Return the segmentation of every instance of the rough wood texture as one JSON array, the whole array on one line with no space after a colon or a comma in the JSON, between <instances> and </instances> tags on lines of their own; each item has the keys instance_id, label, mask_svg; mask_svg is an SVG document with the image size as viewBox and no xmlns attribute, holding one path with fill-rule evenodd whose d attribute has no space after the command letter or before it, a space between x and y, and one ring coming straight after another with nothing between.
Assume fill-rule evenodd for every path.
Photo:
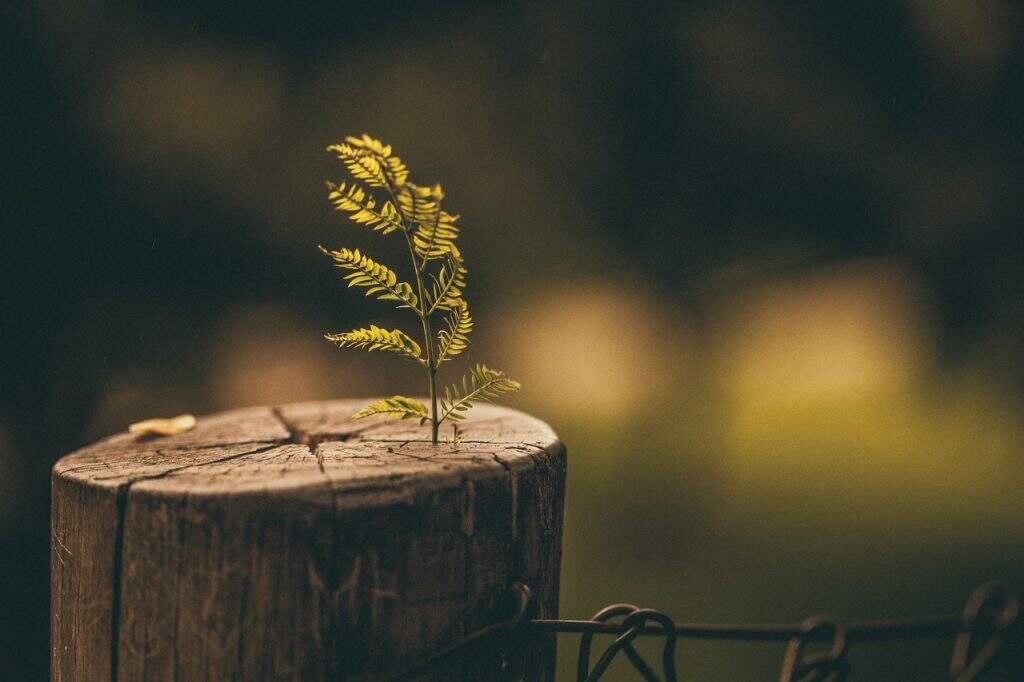
<instances>
[{"instance_id":1,"label":"rough wood texture","mask_svg":"<svg viewBox=\"0 0 1024 682\"><path fill-rule=\"evenodd\" d=\"M461 430L462 443L431 446L426 429L409 422L352 422L347 417L365 401L340 401L237 410L201 419L194 430L177 436L140 440L123 433L64 457L53 469L52 560L52 675L54 680L380 680L399 671L476 628L494 622L507 586L518 579L533 588L540 617L556 617L566 451L548 425L514 410L479 404ZM548 636L478 660L460 661L426 680L549 680L554 676L554 641Z\"/></svg>"}]
</instances>

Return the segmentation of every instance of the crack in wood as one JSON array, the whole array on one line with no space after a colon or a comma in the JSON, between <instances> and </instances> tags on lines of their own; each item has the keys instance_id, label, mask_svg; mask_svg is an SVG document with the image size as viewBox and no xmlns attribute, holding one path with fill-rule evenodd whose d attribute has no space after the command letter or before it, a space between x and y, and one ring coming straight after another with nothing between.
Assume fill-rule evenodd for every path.
<instances>
[{"instance_id":1,"label":"crack in wood","mask_svg":"<svg viewBox=\"0 0 1024 682\"><path fill-rule=\"evenodd\" d=\"M112 682L118 681L121 606L122 594L122 577L124 558L124 531L129 494L131 489L136 483L169 477L186 469L211 465L267 451L281 446L276 442L270 445L210 461L194 463L155 474L142 476L118 485L116 489L116 512L114 546L114 555L112 565L112 587L110 661L111 675Z\"/></svg>"},{"instance_id":2,"label":"crack in wood","mask_svg":"<svg viewBox=\"0 0 1024 682\"><path fill-rule=\"evenodd\" d=\"M294 421L285 416L282 407L276 406L270 409L272 414L289 434L288 442L313 446L328 442L347 442L351 440L363 440L360 435L375 428L389 425L385 423L372 423L359 428L341 432L332 432L313 434L303 429Z\"/></svg>"},{"instance_id":3,"label":"crack in wood","mask_svg":"<svg viewBox=\"0 0 1024 682\"><path fill-rule=\"evenodd\" d=\"M124 529L127 505L128 490L133 483L129 482L118 486L116 493L116 503L115 532L111 580L112 584L110 659L111 682L118 682L120 629L120 608L122 596L122 574L124 546Z\"/></svg>"},{"instance_id":4,"label":"crack in wood","mask_svg":"<svg viewBox=\"0 0 1024 682\"><path fill-rule=\"evenodd\" d=\"M263 447L229 455L221 458L203 461L193 462L152 474L145 474L127 481L126 485L131 486L137 483L151 481L173 476L188 469L199 468L222 463L250 455L257 454L282 447L282 442L276 441ZM97 481L115 480L123 476L106 476L102 477L93 477L92 480Z\"/></svg>"}]
</instances>

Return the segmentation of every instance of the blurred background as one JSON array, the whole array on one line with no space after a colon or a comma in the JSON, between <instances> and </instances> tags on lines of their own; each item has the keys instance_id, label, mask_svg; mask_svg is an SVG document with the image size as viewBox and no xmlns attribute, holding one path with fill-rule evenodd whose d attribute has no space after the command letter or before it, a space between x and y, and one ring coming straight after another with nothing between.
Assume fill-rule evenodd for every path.
<instances>
[{"instance_id":1,"label":"blurred background","mask_svg":"<svg viewBox=\"0 0 1024 682\"><path fill-rule=\"evenodd\" d=\"M392 144L421 183L444 182L449 210L461 214L477 328L469 360L493 362L526 384L512 403L550 422L570 446L561 614L582 619L613 600L658 607L681 621L787 621L826 609L848 619L958 612L973 586L991 578L1024 588L1024 262L1022 258L1024 50L1021 6L1008 0L879 2L485 3L279 4L81 0L4 6L0 46L5 72L0 124L3 169L0 256L0 669L44 680L48 662L48 474L58 456L145 417L308 399L421 391L419 379L391 358L336 350L320 336L368 321L398 322L349 290L315 245L367 247L384 261L402 254L332 211L322 181L346 176L324 146L364 130ZM783 652L779 645L681 643L680 672L688 680L775 679ZM942 679L951 645L943 642L855 647L851 657L858 679ZM565 638L560 667L572 670L576 638ZM609 679L634 679L617 663Z\"/></svg>"}]
</instances>

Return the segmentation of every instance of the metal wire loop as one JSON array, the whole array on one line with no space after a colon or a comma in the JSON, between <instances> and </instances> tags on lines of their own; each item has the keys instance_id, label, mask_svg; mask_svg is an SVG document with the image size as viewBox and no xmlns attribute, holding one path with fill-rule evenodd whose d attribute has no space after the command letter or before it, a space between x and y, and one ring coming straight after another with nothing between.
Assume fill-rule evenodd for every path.
<instances>
[{"instance_id":1,"label":"metal wire loop","mask_svg":"<svg viewBox=\"0 0 1024 682\"><path fill-rule=\"evenodd\" d=\"M964 609L961 625L956 635L949 670L950 679L956 682L971 682L991 664L1005 644L1010 630L1018 622L1020 607L1018 595L1008 592L997 583L986 583L973 592ZM977 648L972 659L972 648ZM983 643L978 647L979 638Z\"/></svg>"},{"instance_id":2,"label":"metal wire loop","mask_svg":"<svg viewBox=\"0 0 1024 682\"><path fill-rule=\"evenodd\" d=\"M780 682L843 682L849 674L849 665L846 657L848 642L844 626L837 622L835 618L826 614L819 614L808 618L801 623L801 632L791 638L787 646L779 678ZM806 641L813 638L819 638L831 634L832 643L829 650L807 654L803 653Z\"/></svg>"},{"instance_id":3,"label":"metal wire loop","mask_svg":"<svg viewBox=\"0 0 1024 682\"><path fill-rule=\"evenodd\" d=\"M843 625L829 615L812 616L798 625L784 624L727 625L717 624L677 624L662 611L640 608L631 604L614 604L598 612L591 620L568 620L534 619L535 606L529 586L516 582L509 587L510 606L504 609L512 617L482 628L425 659L392 680L411 680L483 645L500 646L504 663L524 652L510 651L510 647L529 645L534 635L570 633L581 634L577 672L577 682L597 682L621 651L646 682L662 682L657 673L644 660L631 642L639 636L665 637L661 663L665 682L676 682L675 653L678 637L739 641L788 641L779 682L845 682L850 670L847 655L850 642L873 642L955 636L949 674L953 682L972 682L998 658L1007 665L1010 679L1024 679L1019 662L1011 654L1010 643L1020 646L1020 602L1018 596L990 582L976 589L961 614L856 622ZM593 637L599 633L616 636L591 670L589 663ZM804 653L808 643L832 642L827 650Z\"/></svg>"},{"instance_id":4,"label":"metal wire loop","mask_svg":"<svg viewBox=\"0 0 1024 682\"><path fill-rule=\"evenodd\" d=\"M579 648L577 670L577 682L585 682L589 676L589 661L591 645L595 632L586 632L581 636ZM630 642L625 642L622 647L627 657L646 681L651 682L657 679L656 675L637 652ZM629 604L613 604L596 613L590 620L597 622L606 622L615 617L631 614L639 610L639 607Z\"/></svg>"},{"instance_id":5,"label":"metal wire loop","mask_svg":"<svg viewBox=\"0 0 1024 682\"><path fill-rule=\"evenodd\" d=\"M520 582L515 582L510 586L509 590L515 602L516 611L509 623L509 630L517 630L529 621L530 616L532 616L536 606L532 598L532 590L526 585Z\"/></svg>"},{"instance_id":6,"label":"metal wire loop","mask_svg":"<svg viewBox=\"0 0 1024 682\"><path fill-rule=\"evenodd\" d=\"M605 622L611 618L626 615L621 626L623 631L604 652L592 670L589 667L589 656L594 632L585 632L581 638L577 669L577 682L596 682L606 671L618 653L624 651L629 661L647 682L661 682L659 678L632 645L631 641L644 632L648 621L654 621L661 625L665 640L662 656L662 667L666 682L676 682L675 655L677 636L675 623L665 613L652 609L642 609L630 604L614 604L598 612L591 620L598 622Z\"/></svg>"}]
</instances>

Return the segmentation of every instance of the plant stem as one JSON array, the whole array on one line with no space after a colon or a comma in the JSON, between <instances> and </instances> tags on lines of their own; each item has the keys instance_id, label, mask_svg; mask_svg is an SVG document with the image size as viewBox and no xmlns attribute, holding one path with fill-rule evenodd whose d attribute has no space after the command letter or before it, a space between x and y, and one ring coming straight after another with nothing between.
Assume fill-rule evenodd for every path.
<instances>
[{"instance_id":1,"label":"plant stem","mask_svg":"<svg viewBox=\"0 0 1024 682\"><path fill-rule=\"evenodd\" d=\"M431 414L432 442L435 446L439 443L438 436L440 422L438 418L436 380L436 369L431 369L428 376L429 386L429 390L431 402Z\"/></svg>"},{"instance_id":2,"label":"plant stem","mask_svg":"<svg viewBox=\"0 0 1024 682\"><path fill-rule=\"evenodd\" d=\"M425 257L422 263L418 263L411 235L411 226L407 223L404 215L399 211L399 218L404 227L403 231L410 256L412 267L414 272L419 300L419 308L416 312L420 318L424 339L424 345L427 354L426 365L430 400L431 404L430 413L432 440L433 445L438 445L438 434L440 422L438 416L436 382L437 367L435 363L432 331L429 318L433 310L427 311L426 307L422 274L425 268L427 259ZM385 187L392 202L396 207L401 205L389 180L385 179ZM415 210L415 200L413 200L413 210Z\"/></svg>"},{"instance_id":3,"label":"plant stem","mask_svg":"<svg viewBox=\"0 0 1024 682\"><path fill-rule=\"evenodd\" d=\"M417 312L420 318L424 339L424 345L427 354L426 365L431 406L430 417L431 421L432 443L437 446L438 440L439 423L437 405L436 376L437 368L435 364L433 339L429 316L426 307L422 274L417 264L417 258L408 229L404 232L415 276L419 299L419 308Z\"/></svg>"},{"instance_id":4,"label":"plant stem","mask_svg":"<svg viewBox=\"0 0 1024 682\"><path fill-rule=\"evenodd\" d=\"M429 316L424 314L421 318L426 349L427 349L427 371L431 411L432 444L438 444L438 438L439 424L437 404L436 377L437 368L434 365L434 354L431 325L430 326ZM420 279L418 274L416 279Z\"/></svg>"}]
</instances>

